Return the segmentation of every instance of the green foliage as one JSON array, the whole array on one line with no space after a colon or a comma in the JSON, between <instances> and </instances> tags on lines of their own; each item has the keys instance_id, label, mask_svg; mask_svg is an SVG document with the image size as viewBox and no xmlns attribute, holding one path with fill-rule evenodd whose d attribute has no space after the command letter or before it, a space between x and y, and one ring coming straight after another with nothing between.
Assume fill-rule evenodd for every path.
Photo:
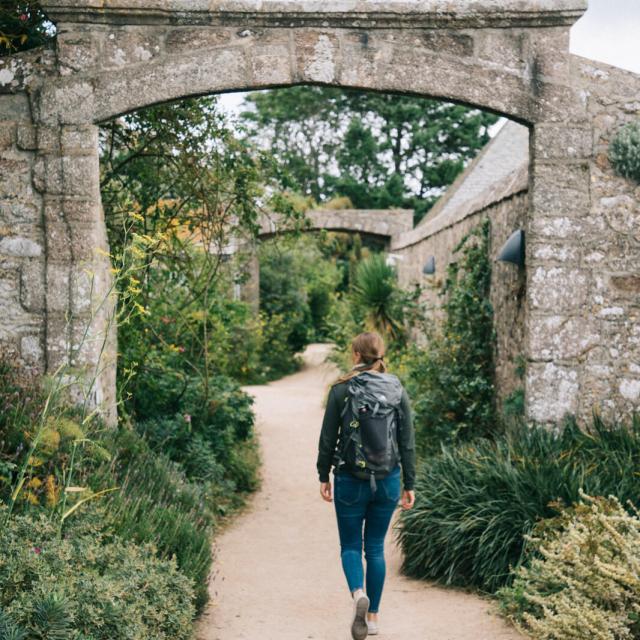
<instances>
[{"instance_id":1,"label":"green foliage","mask_svg":"<svg viewBox=\"0 0 640 640\"><path fill-rule=\"evenodd\" d=\"M614 496L607 499L584 496L584 501L564 511L557 517L540 523L529 538L528 563L518 569L512 586L503 589L498 593L504 611L531 638L542 640L604 640L630 638L640 638L640 520L637 513L628 514Z\"/></svg>"},{"instance_id":2,"label":"green foliage","mask_svg":"<svg viewBox=\"0 0 640 640\"><path fill-rule=\"evenodd\" d=\"M511 581L510 568L522 564L526 535L530 533L538 520L557 516L559 504L570 505L579 502L581 489L592 495L614 495L623 501L630 500L637 503L640 495L640 477L630 471L640 466L640 417L635 414L631 425L617 424L607 425L595 414L590 432L582 431L573 419L568 420L557 433L535 426L513 425L509 431L495 440L482 439L469 443L443 447L441 452L425 459L419 467L416 486L416 505L411 511L403 512L398 533L404 554L403 570L410 575L425 579L435 579L446 583L476 587L492 592Z\"/></svg>"},{"instance_id":3,"label":"green foliage","mask_svg":"<svg viewBox=\"0 0 640 640\"><path fill-rule=\"evenodd\" d=\"M446 280L440 292L444 317L442 323L423 326L428 341L425 348L411 345L403 358L403 378L414 404L417 448L422 453L439 449L441 443L449 443L494 434L499 427L494 408L494 357L495 331L493 327L493 311L489 299L491 268L488 251L490 232L490 222L486 220L463 237L454 250L454 254L461 252L460 259L448 265Z\"/></svg>"},{"instance_id":4,"label":"green foliage","mask_svg":"<svg viewBox=\"0 0 640 640\"><path fill-rule=\"evenodd\" d=\"M29 640L46 640L73 639L112 640L129 638L188 639L191 635L194 612L191 581L179 572L174 559L158 560L153 544L137 545L106 534L99 528L88 526L78 535L60 539L55 526L44 516L18 515L11 518L0 530L0 548L4 549L0 561L0 604L3 614L0 620L0 633L9 638L25 637ZM5 515L0 506L0 518Z\"/></svg>"},{"instance_id":5,"label":"green foliage","mask_svg":"<svg viewBox=\"0 0 640 640\"><path fill-rule=\"evenodd\" d=\"M51 40L55 33L55 29L37 1L27 1L23 2L10 0L0 5L0 57L39 46Z\"/></svg>"},{"instance_id":6,"label":"green foliage","mask_svg":"<svg viewBox=\"0 0 640 640\"><path fill-rule=\"evenodd\" d=\"M226 501L220 496L221 492L215 484L204 485L189 482L180 466L161 454L155 454L144 440L124 427L120 427L112 436L110 447L116 452L111 463L94 469L89 480L96 488L117 482L120 490L110 495L105 503L107 512L104 524L118 536L141 544L152 543L161 558L169 559L174 557L181 572L190 578L195 588L195 604L199 612L207 602L207 584L212 560L210 548L212 534L218 514L218 501L222 510Z\"/></svg>"},{"instance_id":7,"label":"green foliage","mask_svg":"<svg viewBox=\"0 0 640 640\"><path fill-rule=\"evenodd\" d=\"M621 176L640 183L640 121L635 121L622 126L611 141L609 149L609 157L615 171Z\"/></svg>"},{"instance_id":8,"label":"green foliage","mask_svg":"<svg viewBox=\"0 0 640 640\"><path fill-rule=\"evenodd\" d=\"M341 274L333 261L325 259L316 239L308 236L284 237L262 243L259 250L260 268L260 290L261 308L265 315L266 323L271 318L276 317L285 333L290 352L289 361L293 354L301 350L310 342L328 338L327 319L335 299L335 291L341 279Z\"/></svg>"},{"instance_id":9,"label":"green foliage","mask_svg":"<svg viewBox=\"0 0 640 640\"><path fill-rule=\"evenodd\" d=\"M335 197L347 197L356 208L378 208L403 207L415 209L419 221L435 200L488 140L487 128L497 120L495 116L460 106L422 98L318 86L297 86L274 91L250 93L247 99L249 109L243 115L252 135L260 140L264 148L271 150L278 163L276 175L281 188L302 193L321 203Z\"/></svg>"},{"instance_id":10,"label":"green foliage","mask_svg":"<svg viewBox=\"0 0 640 640\"><path fill-rule=\"evenodd\" d=\"M386 262L384 254L376 253L362 261L357 267L352 287L353 302L363 315L366 328L377 332L387 339L398 342L404 337L403 316L403 301L397 282L397 275L394 268Z\"/></svg>"}]
</instances>

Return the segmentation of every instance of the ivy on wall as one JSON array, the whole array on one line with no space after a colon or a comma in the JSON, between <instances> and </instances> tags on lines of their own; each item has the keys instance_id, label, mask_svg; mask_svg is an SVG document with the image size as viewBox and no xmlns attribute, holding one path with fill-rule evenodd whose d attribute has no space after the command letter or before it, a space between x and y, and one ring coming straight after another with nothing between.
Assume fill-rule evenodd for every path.
<instances>
[{"instance_id":1,"label":"ivy on wall","mask_svg":"<svg viewBox=\"0 0 640 640\"><path fill-rule=\"evenodd\" d=\"M441 325L426 326L428 341L425 349L414 347L406 357L407 374L406 379L414 404L418 448L424 453L439 448L441 444L490 435L496 431L494 346L496 338L493 322L493 309L489 299L491 275L491 265L489 256L490 222L488 218L464 236L453 250L454 257L458 253L460 259L448 265L446 279L439 293L444 299L442 306L445 316Z\"/></svg>"}]
</instances>

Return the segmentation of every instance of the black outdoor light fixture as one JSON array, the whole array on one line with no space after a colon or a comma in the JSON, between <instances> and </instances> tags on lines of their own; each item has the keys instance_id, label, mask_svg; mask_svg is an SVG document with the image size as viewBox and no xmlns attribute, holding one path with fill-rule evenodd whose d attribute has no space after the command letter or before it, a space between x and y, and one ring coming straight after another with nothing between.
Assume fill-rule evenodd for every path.
<instances>
[{"instance_id":1,"label":"black outdoor light fixture","mask_svg":"<svg viewBox=\"0 0 640 640\"><path fill-rule=\"evenodd\" d=\"M423 268L423 274L428 275L434 274L436 269L435 262L435 256L431 255L427 260Z\"/></svg>"},{"instance_id":2,"label":"black outdoor light fixture","mask_svg":"<svg viewBox=\"0 0 640 640\"><path fill-rule=\"evenodd\" d=\"M524 265L525 258L524 241L524 229L518 229L512 233L508 239L503 245L497 258L499 260L512 263L520 266Z\"/></svg>"}]
</instances>

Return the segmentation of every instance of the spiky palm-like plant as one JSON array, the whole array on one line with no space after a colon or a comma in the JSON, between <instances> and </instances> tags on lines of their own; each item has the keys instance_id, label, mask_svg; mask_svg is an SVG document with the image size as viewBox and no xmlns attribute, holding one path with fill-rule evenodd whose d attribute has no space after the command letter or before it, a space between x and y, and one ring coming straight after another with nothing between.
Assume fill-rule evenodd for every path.
<instances>
[{"instance_id":1,"label":"spiky palm-like plant","mask_svg":"<svg viewBox=\"0 0 640 640\"><path fill-rule=\"evenodd\" d=\"M393 340L398 340L403 336L402 307L399 301L399 292L395 270L392 266L387 264L383 254L373 254L358 264L352 289L355 303L363 309L366 324L368 329L374 330Z\"/></svg>"}]
</instances>

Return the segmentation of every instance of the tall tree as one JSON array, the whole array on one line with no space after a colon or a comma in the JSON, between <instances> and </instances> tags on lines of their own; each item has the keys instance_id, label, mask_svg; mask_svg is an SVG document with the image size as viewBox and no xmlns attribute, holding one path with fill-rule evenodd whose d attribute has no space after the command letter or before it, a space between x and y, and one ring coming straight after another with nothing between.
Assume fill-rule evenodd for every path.
<instances>
[{"instance_id":1,"label":"tall tree","mask_svg":"<svg viewBox=\"0 0 640 640\"><path fill-rule=\"evenodd\" d=\"M299 86L274 91L249 93L242 117L251 133L274 154L281 167L280 186L311 196L319 203L336 196L348 196L356 207L406 207L416 209L416 219L421 219L438 197L488 140L488 127L496 121L496 116L468 107L418 97L311 86Z\"/></svg>"}]
</instances>

